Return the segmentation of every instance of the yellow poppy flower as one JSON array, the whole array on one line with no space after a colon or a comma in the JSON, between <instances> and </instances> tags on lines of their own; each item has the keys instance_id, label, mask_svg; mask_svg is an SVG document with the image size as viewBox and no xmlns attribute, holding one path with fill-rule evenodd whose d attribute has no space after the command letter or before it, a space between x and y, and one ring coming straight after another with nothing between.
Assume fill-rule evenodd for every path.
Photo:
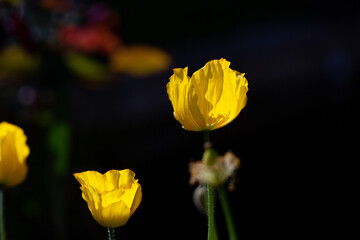
<instances>
[{"instance_id":1,"label":"yellow poppy flower","mask_svg":"<svg viewBox=\"0 0 360 240\"><path fill-rule=\"evenodd\" d=\"M223 59L209 61L205 66L194 73L190 78L188 75L188 68L179 68L173 69L174 74L170 77L170 81L167 85L167 91L169 98L172 103L174 111L174 116L182 125L184 129L191 131L195 131L214 130L222 127L234 120L245 106L247 101L248 82L243 73L238 72L229 68L230 62L222 58Z\"/></svg>"},{"instance_id":2,"label":"yellow poppy flower","mask_svg":"<svg viewBox=\"0 0 360 240\"><path fill-rule=\"evenodd\" d=\"M128 220L140 204L142 197L141 185L139 184L137 179L134 179L135 173L128 169L123 170L110 170L104 174L94 171L88 171L74 174L75 177L81 185L82 195L83 199L87 202L90 211L97 222L104 227L113 228L125 225Z\"/></svg>"},{"instance_id":3,"label":"yellow poppy flower","mask_svg":"<svg viewBox=\"0 0 360 240\"><path fill-rule=\"evenodd\" d=\"M25 178L27 174L28 169L26 164L26 160L30 152L30 150L26 142L27 138L22 129L15 125L5 122L1 122L0 125L0 185L7 187L12 187L17 185L21 183Z\"/></svg>"}]
</instances>

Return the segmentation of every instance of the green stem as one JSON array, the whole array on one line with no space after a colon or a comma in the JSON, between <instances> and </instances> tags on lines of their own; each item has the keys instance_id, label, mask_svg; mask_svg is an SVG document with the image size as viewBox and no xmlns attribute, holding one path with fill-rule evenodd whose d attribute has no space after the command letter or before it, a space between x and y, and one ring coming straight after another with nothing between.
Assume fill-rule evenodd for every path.
<instances>
[{"instance_id":1,"label":"green stem","mask_svg":"<svg viewBox=\"0 0 360 240\"><path fill-rule=\"evenodd\" d=\"M115 232L114 228L107 228L108 232L108 239L111 240L115 240Z\"/></svg>"},{"instance_id":2,"label":"green stem","mask_svg":"<svg viewBox=\"0 0 360 240\"><path fill-rule=\"evenodd\" d=\"M4 189L0 188L0 240L6 240L5 228L4 217Z\"/></svg>"},{"instance_id":3,"label":"green stem","mask_svg":"<svg viewBox=\"0 0 360 240\"><path fill-rule=\"evenodd\" d=\"M215 227L214 208L214 202L213 191L212 186L208 183L206 184L207 200L208 222L208 240L217 240L217 235ZM204 132L204 142L205 144L210 142L210 132L211 131L207 130L205 131Z\"/></svg>"},{"instance_id":4,"label":"green stem","mask_svg":"<svg viewBox=\"0 0 360 240\"><path fill-rule=\"evenodd\" d=\"M214 202L212 186L209 184L206 185L207 190L208 210L208 240L215 240L215 227L214 208Z\"/></svg>"},{"instance_id":5,"label":"green stem","mask_svg":"<svg viewBox=\"0 0 360 240\"><path fill-rule=\"evenodd\" d=\"M204 133L204 143L210 142L210 131L209 130L205 130Z\"/></svg>"},{"instance_id":6,"label":"green stem","mask_svg":"<svg viewBox=\"0 0 360 240\"><path fill-rule=\"evenodd\" d=\"M235 227L233 219L231 212L229 201L227 196L227 192L223 183L217 187L217 188L219 195L220 202L221 204L225 219L229 235L229 239L232 240L238 240Z\"/></svg>"}]
</instances>

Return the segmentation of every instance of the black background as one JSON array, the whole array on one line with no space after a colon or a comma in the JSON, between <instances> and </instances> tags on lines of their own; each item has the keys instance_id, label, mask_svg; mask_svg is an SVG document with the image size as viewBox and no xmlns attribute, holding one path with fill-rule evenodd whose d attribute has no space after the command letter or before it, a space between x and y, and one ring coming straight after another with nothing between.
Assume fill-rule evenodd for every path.
<instances>
[{"instance_id":1,"label":"black background","mask_svg":"<svg viewBox=\"0 0 360 240\"><path fill-rule=\"evenodd\" d=\"M350 150L357 146L358 101L359 73L359 6L341 1L198 1L106 1L120 16L121 26L118 30L124 36L126 44L147 43L161 47L173 57L172 67L189 67L190 75L211 59L225 58L231 62L231 68L245 73L249 82L248 103L236 120L224 128L211 132L211 139L216 149L222 154L231 149L240 158L242 165L237 175L237 189L229 195L239 239L254 239L268 237L279 239L290 239L296 236L323 236L324 232L334 234L339 230L340 221L335 218L329 221L337 212L333 201L344 175L354 158ZM51 77L51 87L60 90L67 89L66 101L61 104L62 117L71 125L72 135L70 168L68 174L59 179L51 175L52 157L45 149L46 131L20 118L19 109L2 102L1 119L21 125L27 133L31 154L28 159L29 175L23 184L6 192L6 222L9 239L105 239L107 231L93 220L72 173L88 170L133 169L143 188L143 199L141 205L125 226L116 230L117 239L206 239L207 219L195 210L192 200L193 187L188 186L188 164L191 159L201 159L203 137L201 133L185 131L173 117L173 110L166 92L166 84L172 73L171 69L154 76L139 78L125 76L106 87L95 90L82 87L79 82L64 80L64 68L50 52L42 78ZM220 239L227 239L220 206L216 205L215 212ZM329 227L328 222L335 223L336 227Z\"/></svg>"}]
</instances>

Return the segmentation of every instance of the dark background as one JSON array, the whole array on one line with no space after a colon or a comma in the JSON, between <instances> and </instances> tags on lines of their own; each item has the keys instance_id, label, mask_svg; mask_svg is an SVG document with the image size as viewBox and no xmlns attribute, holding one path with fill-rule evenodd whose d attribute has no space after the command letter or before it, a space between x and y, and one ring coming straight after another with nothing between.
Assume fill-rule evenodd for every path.
<instances>
[{"instance_id":1,"label":"dark background","mask_svg":"<svg viewBox=\"0 0 360 240\"><path fill-rule=\"evenodd\" d=\"M124 75L119 79L98 89L89 89L73 79L55 54L50 51L42 51L47 57L40 71L31 81L36 88L47 88L55 92L55 102L47 108L55 112L52 121L66 124L71 133L70 160L65 172L59 175L54 174L54 157L49 149L47 136L49 129L33 123L39 113L39 106L21 106L8 91L20 86L0 84L0 119L20 125L27 135L31 153L28 159L29 173L25 183L6 191L6 223L8 239L105 239L107 231L93 220L72 173L88 170L96 170L103 173L111 169L132 168L143 188L143 199L141 205L126 225L116 231L117 239L206 239L208 220L195 209L192 200L193 187L188 186L188 164L191 159L201 159L203 137L201 133L185 131L173 117L173 110L166 92L166 85L174 67L189 67L190 75L211 59L225 58L231 62L231 68L245 73L249 82L248 103L234 122L221 129L211 132L211 140L221 155L230 149L241 159L242 165L237 174L237 189L229 195L239 239L254 239L268 237L279 239L290 239L297 236L323 236L324 232L334 234L340 231L339 220L331 218L338 212L333 201L344 173L351 163L351 150L357 146L358 101L359 73L359 6L342 1L186 1L133 1L105 1L120 17L121 24L116 30L124 36L126 44L147 43L160 47L169 53L173 59L171 68L155 75L139 78ZM216 205L215 212L220 239L227 239L220 206ZM336 227L329 227L328 222L334 223ZM35 48L44 48L40 43ZM92 1L81 1L88 5Z\"/></svg>"}]
</instances>

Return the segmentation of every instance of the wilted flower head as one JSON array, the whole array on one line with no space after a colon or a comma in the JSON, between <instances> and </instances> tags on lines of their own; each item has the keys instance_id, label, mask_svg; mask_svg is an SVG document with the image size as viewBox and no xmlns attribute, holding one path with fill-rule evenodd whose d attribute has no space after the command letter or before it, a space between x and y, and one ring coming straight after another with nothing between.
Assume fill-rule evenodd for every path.
<instances>
[{"instance_id":1,"label":"wilted flower head","mask_svg":"<svg viewBox=\"0 0 360 240\"><path fill-rule=\"evenodd\" d=\"M7 187L12 187L17 185L21 183L25 178L27 174L28 169L26 164L26 160L30 152L30 150L26 142L27 138L22 129L15 125L5 122L1 122L0 125L0 185Z\"/></svg>"},{"instance_id":2,"label":"wilted flower head","mask_svg":"<svg viewBox=\"0 0 360 240\"><path fill-rule=\"evenodd\" d=\"M141 185L139 184L137 179L134 179L135 173L128 169L123 170L110 170L104 174L94 171L88 171L74 174L75 177L81 185L82 195L83 199L87 202L90 211L95 220L102 226L110 228L114 228L125 225L128 220L138 207L142 199Z\"/></svg>"},{"instance_id":3,"label":"wilted flower head","mask_svg":"<svg viewBox=\"0 0 360 240\"><path fill-rule=\"evenodd\" d=\"M194 73L190 78L188 75L188 68L179 68L173 69L174 74L170 77L170 81L167 85L167 92L170 100L173 106L175 118L181 123L184 129L191 131L195 131L214 130L222 127L234 120L245 106L247 101L248 82L243 73L238 72L229 68L230 62L222 58L223 59L209 61L205 66Z\"/></svg>"},{"instance_id":4,"label":"wilted flower head","mask_svg":"<svg viewBox=\"0 0 360 240\"><path fill-rule=\"evenodd\" d=\"M198 182L202 184L208 183L214 186L216 186L226 182L228 178L234 174L235 170L240 167L240 159L235 156L231 151L227 151L224 156L219 156L215 158L213 162L209 165L204 159L202 161L198 161L190 163L189 169L191 176L190 180L190 184L194 184Z\"/></svg>"}]
</instances>

